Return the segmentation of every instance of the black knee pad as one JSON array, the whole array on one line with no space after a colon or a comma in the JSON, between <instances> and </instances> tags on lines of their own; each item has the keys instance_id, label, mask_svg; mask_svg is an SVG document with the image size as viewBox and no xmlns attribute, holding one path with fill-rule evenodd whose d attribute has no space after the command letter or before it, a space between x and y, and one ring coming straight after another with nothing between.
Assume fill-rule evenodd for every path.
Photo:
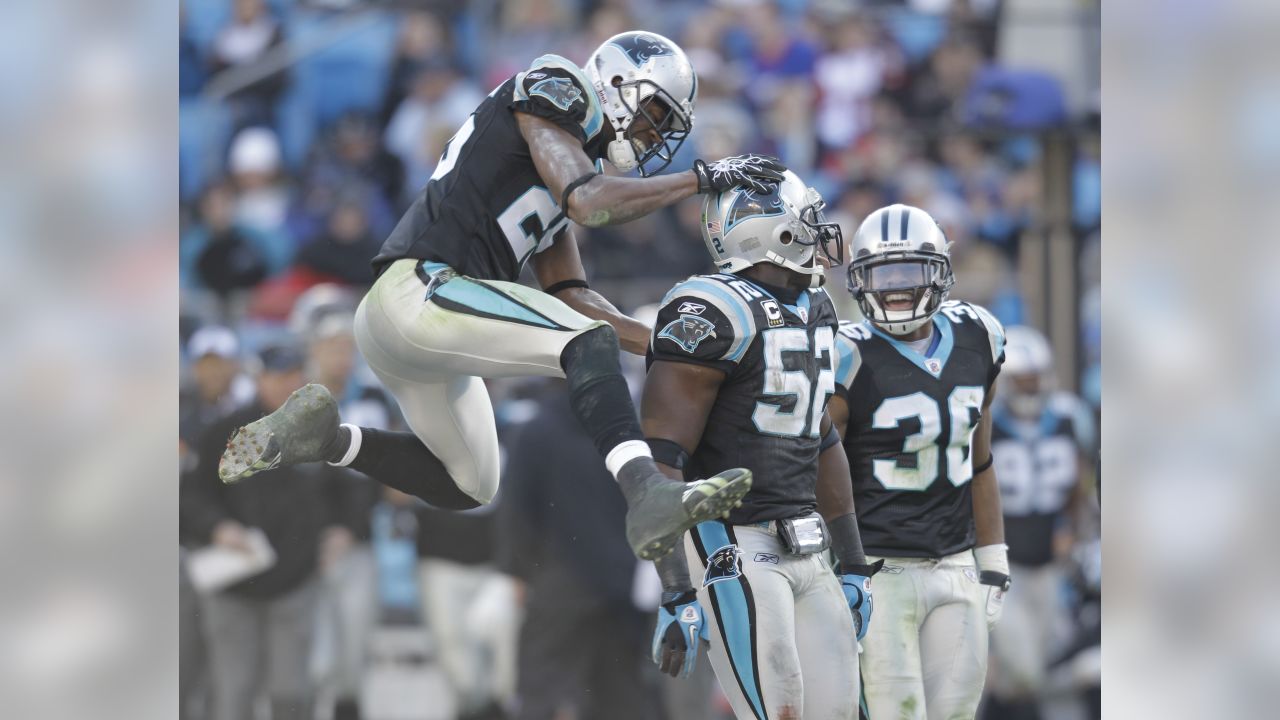
<instances>
[{"instance_id":1,"label":"black knee pad","mask_svg":"<svg viewBox=\"0 0 1280 720\"><path fill-rule=\"evenodd\" d=\"M589 385L607 377L621 374L619 358L620 348L617 333L611 325L603 325L587 331L576 337L567 344L561 353L560 362L571 387L579 387Z\"/></svg>"}]
</instances>

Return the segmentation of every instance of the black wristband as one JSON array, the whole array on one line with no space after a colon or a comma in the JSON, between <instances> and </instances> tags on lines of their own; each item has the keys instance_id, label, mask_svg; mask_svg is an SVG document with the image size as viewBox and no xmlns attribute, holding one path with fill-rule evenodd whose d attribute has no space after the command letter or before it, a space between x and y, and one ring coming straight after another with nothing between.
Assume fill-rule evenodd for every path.
<instances>
[{"instance_id":1,"label":"black wristband","mask_svg":"<svg viewBox=\"0 0 1280 720\"><path fill-rule=\"evenodd\" d=\"M985 462L973 468L972 475L975 477L993 466L994 456L992 453Z\"/></svg>"},{"instance_id":2,"label":"black wristband","mask_svg":"<svg viewBox=\"0 0 1280 720\"><path fill-rule=\"evenodd\" d=\"M543 289L543 292L550 295L554 295L564 290L574 288L589 288L587 281L580 279L568 279L553 284Z\"/></svg>"},{"instance_id":3,"label":"black wristband","mask_svg":"<svg viewBox=\"0 0 1280 720\"><path fill-rule=\"evenodd\" d=\"M680 591L666 591L662 593L660 604L670 610L677 606L691 602L696 599L696 592L692 589Z\"/></svg>"},{"instance_id":4,"label":"black wristband","mask_svg":"<svg viewBox=\"0 0 1280 720\"><path fill-rule=\"evenodd\" d=\"M1011 584L1011 579L1009 575L995 571L985 570L980 573L979 580L980 584L998 587L1007 592Z\"/></svg>"},{"instance_id":5,"label":"black wristband","mask_svg":"<svg viewBox=\"0 0 1280 720\"><path fill-rule=\"evenodd\" d=\"M574 180L567 185L562 193L560 207L562 212L568 215L568 208L569 196L574 190L590 181L602 173L598 172L591 172L580 177Z\"/></svg>"},{"instance_id":6,"label":"black wristband","mask_svg":"<svg viewBox=\"0 0 1280 720\"><path fill-rule=\"evenodd\" d=\"M841 440L838 432L833 422L827 433L823 438L820 445L820 454L832 446L840 444Z\"/></svg>"},{"instance_id":7,"label":"black wristband","mask_svg":"<svg viewBox=\"0 0 1280 720\"><path fill-rule=\"evenodd\" d=\"M655 461L669 466L678 470L683 470L689 458L688 454L677 442L661 438L645 438Z\"/></svg>"}]
</instances>

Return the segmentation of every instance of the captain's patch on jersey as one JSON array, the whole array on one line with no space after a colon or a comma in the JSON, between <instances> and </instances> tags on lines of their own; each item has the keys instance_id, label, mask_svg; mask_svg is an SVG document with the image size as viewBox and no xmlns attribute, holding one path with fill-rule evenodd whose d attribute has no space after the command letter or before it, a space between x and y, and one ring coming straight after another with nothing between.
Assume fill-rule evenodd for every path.
<instances>
[{"instance_id":1,"label":"captain's patch on jersey","mask_svg":"<svg viewBox=\"0 0 1280 720\"><path fill-rule=\"evenodd\" d=\"M681 314L679 318L667 324L658 335L658 339L668 339L680 346L685 352L693 353L701 342L708 338L712 338L716 336L714 323L697 315Z\"/></svg>"},{"instance_id":2,"label":"captain's patch on jersey","mask_svg":"<svg viewBox=\"0 0 1280 720\"><path fill-rule=\"evenodd\" d=\"M728 545L715 551L708 559L707 567L704 574L703 587L708 586L714 583L739 577L742 573L739 548L735 545Z\"/></svg>"},{"instance_id":3,"label":"captain's patch on jersey","mask_svg":"<svg viewBox=\"0 0 1280 720\"><path fill-rule=\"evenodd\" d=\"M545 98L561 110L568 111L570 107L582 97L582 91L566 78L556 77L549 77L534 84L529 90L530 97L537 95Z\"/></svg>"}]
</instances>

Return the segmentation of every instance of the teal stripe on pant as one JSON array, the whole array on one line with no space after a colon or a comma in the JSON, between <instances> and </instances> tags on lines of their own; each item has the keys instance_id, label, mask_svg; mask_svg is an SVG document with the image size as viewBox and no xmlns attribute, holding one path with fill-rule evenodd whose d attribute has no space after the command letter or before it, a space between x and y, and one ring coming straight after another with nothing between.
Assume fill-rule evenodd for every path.
<instances>
[{"instance_id":1,"label":"teal stripe on pant","mask_svg":"<svg viewBox=\"0 0 1280 720\"><path fill-rule=\"evenodd\" d=\"M754 638L753 615L748 585L744 576L712 583L708 588L724 640L728 656L740 687L759 720L766 720L767 716L758 682L758 674ZM714 521L700 523L696 528L701 542L709 557L718 550L732 544L724 524Z\"/></svg>"}]
</instances>

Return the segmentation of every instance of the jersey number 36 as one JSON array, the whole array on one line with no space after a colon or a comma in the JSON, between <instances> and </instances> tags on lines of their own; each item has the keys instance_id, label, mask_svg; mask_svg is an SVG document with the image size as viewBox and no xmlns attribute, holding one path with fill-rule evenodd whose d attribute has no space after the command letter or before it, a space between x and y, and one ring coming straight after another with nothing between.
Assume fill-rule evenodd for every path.
<instances>
[{"instance_id":1,"label":"jersey number 36","mask_svg":"<svg viewBox=\"0 0 1280 720\"><path fill-rule=\"evenodd\" d=\"M958 386L949 395L946 409L923 392L885 399L872 416L872 427L876 429L891 429L899 427L906 419L917 418L921 429L906 436L900 456L896 459L877 459L873 461L873 475L885 487L892 490L922 491L931 486L940 473L941 456L938 442L944 419L950 423L949 443L945 449L948 480L957 487L972 479L972 458L969 450L971 440L985 395L984 387ZM914 467L903 465L908 456L914 458Z\"/></svg>"}]
</instances>

